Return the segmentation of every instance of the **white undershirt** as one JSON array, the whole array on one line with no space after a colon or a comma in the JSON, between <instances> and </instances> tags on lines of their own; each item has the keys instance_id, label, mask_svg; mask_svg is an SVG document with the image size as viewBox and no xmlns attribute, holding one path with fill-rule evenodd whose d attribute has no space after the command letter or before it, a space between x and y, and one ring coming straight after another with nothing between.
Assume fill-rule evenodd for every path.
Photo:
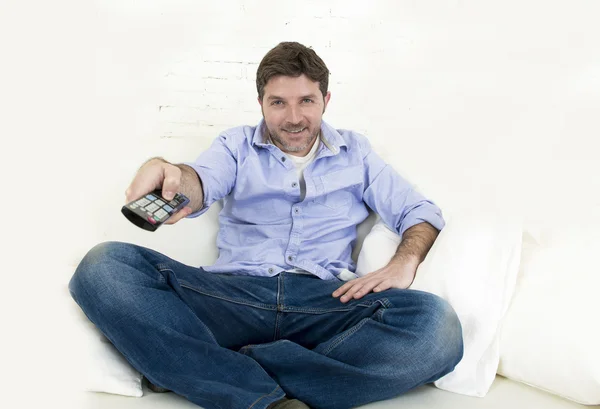
<instances>
[{"instance_id":1,"label":"white undershirt","mask_svg":"<svg viewBox=\"0 0 600 409\"><path fill-rule=\"evenodd\" d=\"M287 155L292 161L295 165L297 174L299 179L301 192L300 199L301 201L304 200L306 193L306 186L305 179L303 173L305 169L308 165L314 161L318 148L320 140L319 135L315 140L311 149L306 156L301 157L289 154Z\"/></svg>"}]
</instances>

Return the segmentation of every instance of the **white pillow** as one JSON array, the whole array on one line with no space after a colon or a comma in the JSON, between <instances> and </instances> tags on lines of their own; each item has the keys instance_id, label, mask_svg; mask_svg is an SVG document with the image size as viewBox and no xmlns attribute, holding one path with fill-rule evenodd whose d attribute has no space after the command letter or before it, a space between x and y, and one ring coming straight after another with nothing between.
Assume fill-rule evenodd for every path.
<instances>
[{"instance_id":1,"label":"white pillow","mask_svg":"<svg viewBox=\"0 0 600 409\"><path fill-rule=\"evenodd\" d=\"M438 237L423 263L419 266L415 280L410 288L433 293L448 301L456 312L463 325L464 357L454 370L434 383L438 388L461 394L482 397L486 395L495 377L499 360L499 327L507 309L514 289L520 256L522 234L521 223L494 215L474 214L447 217L447 224ZM385 266L395 253L401 240L397 234L386 227L382 222L378 222L365 239L357 264L357 275L362 276Z\"/></svg>"},{"instance_id":2,"label":"white pillow","mask_svg":"<svg viewBox=\"0 0 600 409\"><path fill-rule=\"evenodd\" d=\"M593 222L587 213L581 226L565 226L568 220L560 221L560 227L538 234L538 242L524 247L521 270L514 297L501 332L501 359L498 373L509 378L537 387L583 404L592 405L600 404L600 300L600 262L598 256L600 252L600 220Z\"/></svg>"},{"instance_id":3,"label":"white pillow","mask_svg":"<svg viewBox=\"0 0 600 409\"><path fill-rule=\"evenodd\" d=\"M64 298L68 298L67 302L71 304L68 309L70 315L68 319L69 333L66 338L70 344L70 355L74 366L70 381L74 383L77 390L83 391L102 392L133 397L143 397L142 382L142 375L130 365L122 355L87 317L71 297L67 289Z\"/></svg>"}]
</instances>

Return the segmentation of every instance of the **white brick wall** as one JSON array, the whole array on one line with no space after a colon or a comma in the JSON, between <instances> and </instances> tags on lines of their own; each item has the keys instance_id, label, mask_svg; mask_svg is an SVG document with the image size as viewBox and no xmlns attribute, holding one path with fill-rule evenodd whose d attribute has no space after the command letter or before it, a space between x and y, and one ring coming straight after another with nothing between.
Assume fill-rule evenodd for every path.
<instances>
[{"instance_id":1,"label":"white brick wall","mask_svg":"<svg viewBox=\"0 0 600 409\"><path fill-rule=\"evenodd\" d=\"M36 137L39 149L25 153L36 163L45 163L51 156L56 175L69 175L77 189L77 215L86 222L66 226L72 236L80 238L65 259L77 259L87 247L104 238L126 237L130 233L117 212L124 190L140 163L152 154L178 161L194 159L223 129L242 124L255 124L261 117L255 89L255 73L262 56L280 41L296 40L314 48L331 68L330 89L333 95L325 119L336 126L366 133L376 148L423 191L446 208L460 207L470 203L518 206L530 216L549 218L578 201L596 212L600 206L598 153L600 128L595 118L600 104L600 32L595 20L600 4L590 0L567 5L556 1L517 0L493 4L472 0L438 3L403 1L305 1L301 3L249 0L212 2L155 0L143 2L114 0L97 3L95 10L79 10L79 20L70 20L57 12L49 19L37 19L38 41L51 33L42 23L61 28L59 38L45 42L46 65L32 59L49 89L47 102L15 124L15 129L23 129L23 123L40 127L19 139L27 149ZM38 101L35 97L26 98L15 85L15 101ZM23 50L35 50L34 40L23 43ZM99 193L104 198L102 204L90 205ZM13 71L28 81L25 68Z\"/></svg>"}]
</instances>

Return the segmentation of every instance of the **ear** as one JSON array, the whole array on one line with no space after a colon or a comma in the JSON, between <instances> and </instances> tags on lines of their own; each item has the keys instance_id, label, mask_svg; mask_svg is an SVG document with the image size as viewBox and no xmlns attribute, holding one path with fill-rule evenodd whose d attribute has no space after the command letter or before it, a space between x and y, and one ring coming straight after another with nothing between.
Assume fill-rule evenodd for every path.
<instances>
[{"instance_id":1,"label":"ear","mask_svg":"<svg viewBox=\"0 0 600 409\"><path fill-rule=\"evenodd\" d=\"M261 98L260 97L259 95L257 98L257 100L261 107L262 107L263 102Z\"/></svg>"},{"instance_id":2,"label":"ear","mask_svg":"<svg viewBox=\"0 0 600 409\"><path fill-rule=\"evenodd\" d=\"M324 98L324 106L323 113L324 113L326 109L328 104L331 97L331 93L329 90Z\"/></svg>"}]
</instances>

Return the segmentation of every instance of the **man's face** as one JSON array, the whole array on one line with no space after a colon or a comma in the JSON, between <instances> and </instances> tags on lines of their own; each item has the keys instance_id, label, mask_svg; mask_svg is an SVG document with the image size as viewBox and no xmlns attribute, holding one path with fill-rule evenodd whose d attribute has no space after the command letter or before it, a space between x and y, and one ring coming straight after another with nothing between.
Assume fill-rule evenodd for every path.
<instances>
[{"instance_id":1,"label":"man's face","mask_svg":"<svg viewBox=\"0 0 600 409\"><path fill-rule=\"evenodd\" d=\"M298 156L305 156L309 152L312 145L319 133L323 114L330 98L330 91L324 98L319 88L319 83L311 80L303 74L299 77L279 76L271 78L265 86L263 99L259 100L267 128L274 143L284 152Z\"/></svg>"}]
</instances>

